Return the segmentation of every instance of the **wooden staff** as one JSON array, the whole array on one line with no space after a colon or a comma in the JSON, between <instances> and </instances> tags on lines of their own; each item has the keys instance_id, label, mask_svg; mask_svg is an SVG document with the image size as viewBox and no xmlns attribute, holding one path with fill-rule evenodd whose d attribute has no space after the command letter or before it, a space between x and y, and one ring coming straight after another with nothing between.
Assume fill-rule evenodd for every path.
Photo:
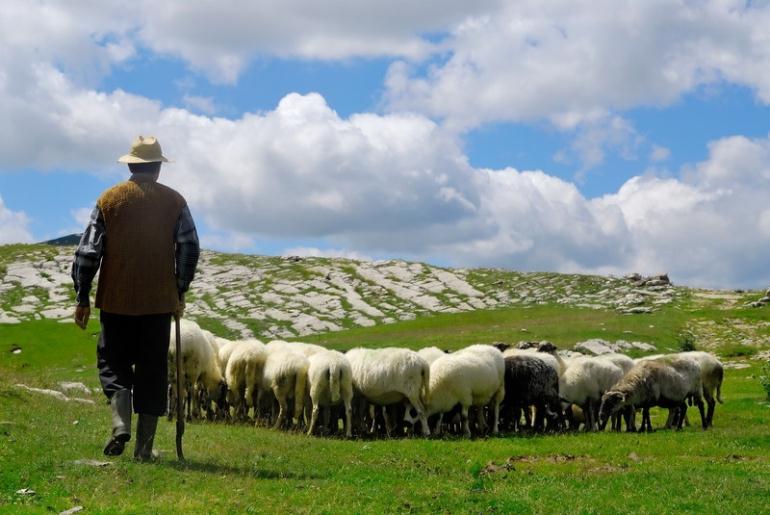
<instances>
[{"instance_id":1,"label":"wooden staff","mask_svg":"<svg viewBox=\"0 0 770 515\"><path fill-rule=\"evenodd\" d=\"M177 385L176 406L176 413L177 417L176 426L176 451L179 461L184 461L182 442L182 438L185 430L184 417L184 412L182 400L182 393L183 377L182 366L181 343L181 339L180 316L177 312L174 316L175 321L176 351L176 381Z\"/></svg>"}]
</instances>

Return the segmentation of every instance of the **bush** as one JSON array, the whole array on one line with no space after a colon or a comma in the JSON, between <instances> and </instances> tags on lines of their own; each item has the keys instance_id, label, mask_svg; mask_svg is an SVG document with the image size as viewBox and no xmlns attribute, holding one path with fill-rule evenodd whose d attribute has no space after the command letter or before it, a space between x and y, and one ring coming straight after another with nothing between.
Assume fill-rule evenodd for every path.
<instances>
[{"instance_id":1,"label":"bush","mask_svg":"<svg viewBox=\"0 0 770 515\"><path fill-rule=\"evenodd\" d=\"M766 394L768 399L770 399L770 359L763 364L759 377L759 380Z\"/></svg>"},{"instance_id":2,"label":"bush","mask_svg":"<svg viewBox=\"0 0 770 515\"><path fill-rule=\"evenodd\" d=\"M687 352L696 350L695 337L693 333L689 331L684 331L679 334L678 339L679 349L683 352Z\"/></svg>"}]
</instances>

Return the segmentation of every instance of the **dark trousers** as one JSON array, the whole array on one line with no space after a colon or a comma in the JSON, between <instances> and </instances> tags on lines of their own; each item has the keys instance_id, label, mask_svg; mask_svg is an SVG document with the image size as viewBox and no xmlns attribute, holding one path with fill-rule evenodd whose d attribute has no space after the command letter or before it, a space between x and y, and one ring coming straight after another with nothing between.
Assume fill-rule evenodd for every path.
<instances>
[{"instance_id":1,"label":"dark trousers","mask_svg":"<svg viewBox=\"0 0 770 515\"><path fill-rule=\"evenodd\" d=\"M133 412L160 416L165 415L167 408L168 367L167 358L170 336L170 328L171 314L161 314L134 316L113 314L100 311L101 332L97 346L97 365L103 390L109 400L116 391L123 389L133 390Z\"/></svg>"}]
</instances>

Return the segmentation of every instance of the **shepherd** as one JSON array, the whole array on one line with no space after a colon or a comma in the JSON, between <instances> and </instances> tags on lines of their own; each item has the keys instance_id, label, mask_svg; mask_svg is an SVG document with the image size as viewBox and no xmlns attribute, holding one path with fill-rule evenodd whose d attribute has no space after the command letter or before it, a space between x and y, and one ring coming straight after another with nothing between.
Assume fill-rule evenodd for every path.
<instances>
[{"instance_id":1,"label":"shepherd","mask_svg":"<svg viewBox=\"0 0 770 515\"><path fill-rule=\"evenodd\" d=\"M178 192L158 182L161 165L166 159L156 138L139 136L134 142L129 153L119 158L118 162L127 164L131 174L129 179L103 192L91 214L73 261L72 274L76 295L75 324L85 331L90 315L90 291L95 274L100 270L95 302L100 311L101 330L97 345L97 365L103 391L110 403L112 424L111 435L103 450L105 455L116 456L123 453L125 445L131 438L132 409L138 416L135 437L134 457L143 462L154 457L152 450L158 418L166 413L168 381L167 360L172 316L181 317L184 310L184 295L193 280L200 250L196 228L185 199Z\"/></svg>"}]
</instances>

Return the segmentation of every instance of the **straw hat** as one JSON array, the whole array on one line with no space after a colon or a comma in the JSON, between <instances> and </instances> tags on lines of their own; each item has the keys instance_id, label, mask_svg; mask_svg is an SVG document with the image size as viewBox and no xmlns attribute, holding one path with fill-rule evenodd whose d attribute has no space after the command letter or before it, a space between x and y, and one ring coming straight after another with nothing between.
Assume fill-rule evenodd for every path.
<instances>
[{"instance_id":1,"label":"straw hat","mask_svg":"<svg viewBox=\"0 0 770 515\"><path fill-rule=\"evenodd\" d=\"M117 162L126 163L139 163L162 162L170 161L162 155L161 147L156 138L151 136L145 137L140 135L133 143L129 153L120 157Z\"/></svg>"}]
</instances>

